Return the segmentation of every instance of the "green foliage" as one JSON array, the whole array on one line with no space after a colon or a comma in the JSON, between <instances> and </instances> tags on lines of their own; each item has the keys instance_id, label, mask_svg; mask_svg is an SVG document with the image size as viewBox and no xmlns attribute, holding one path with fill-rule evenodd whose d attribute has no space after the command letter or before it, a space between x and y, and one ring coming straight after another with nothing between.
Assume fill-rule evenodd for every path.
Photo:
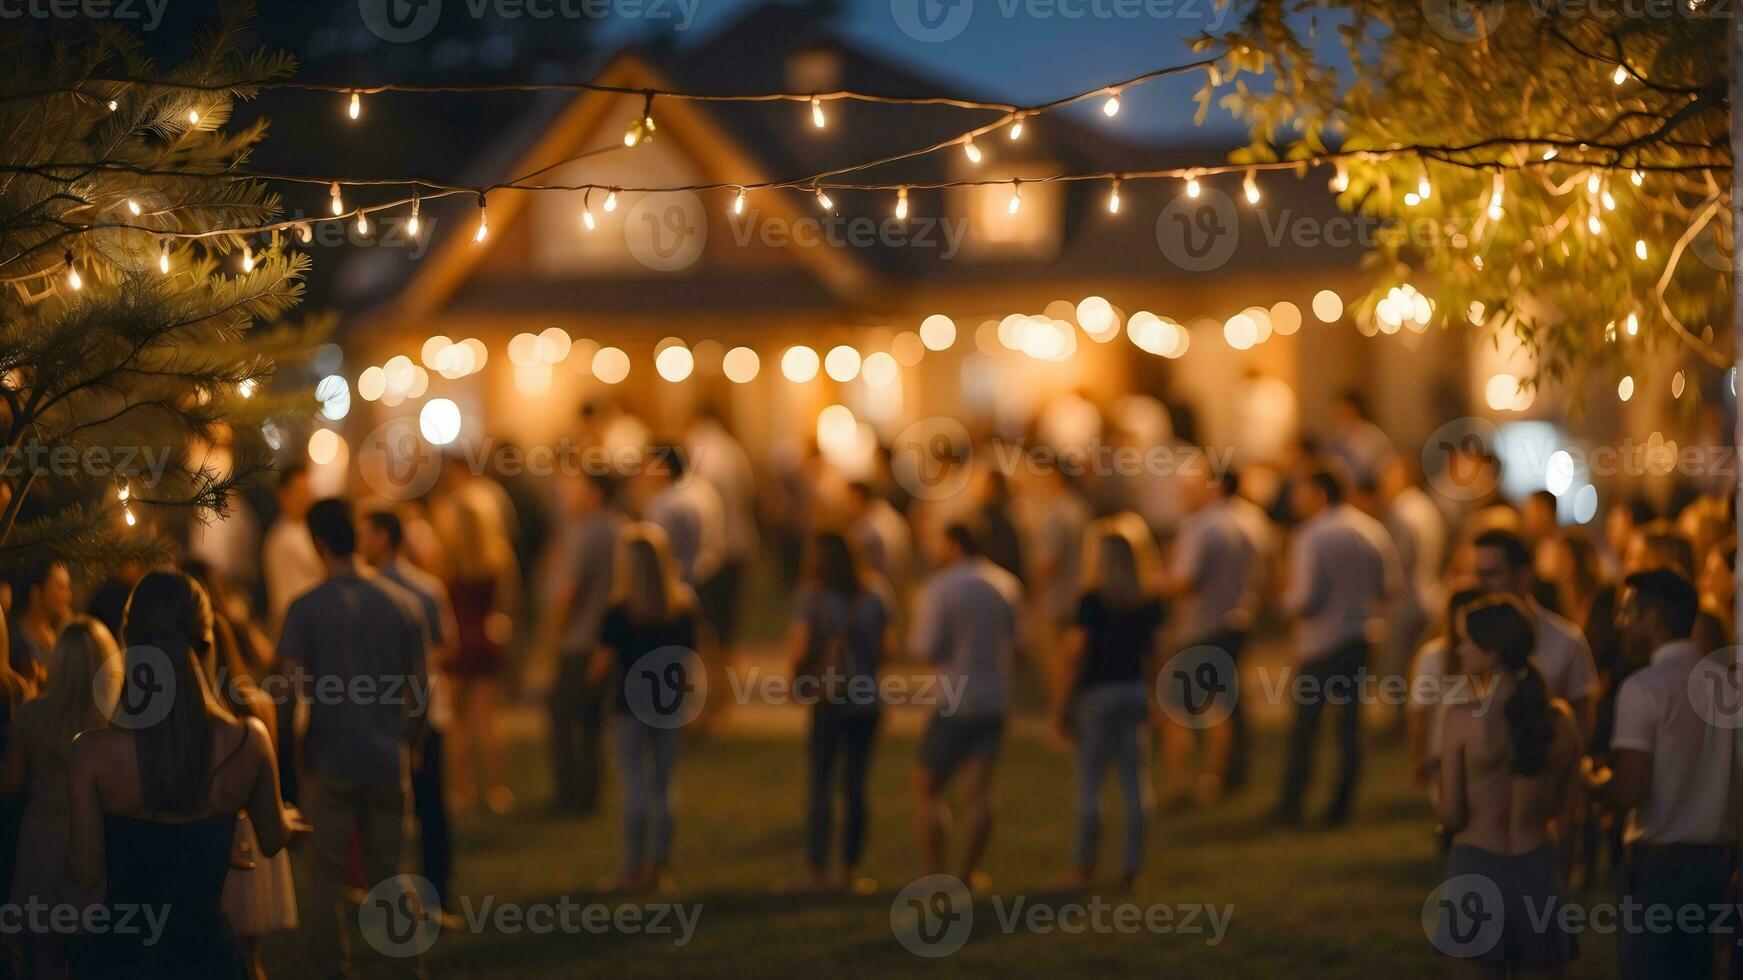
<instances>
[{"instance_id":1,"label":"green foliage","mask_svg":"<svg viewBox=\"0 0 1743 980\"><path fill-rule=\"evenodd\" d=\"M226 5L216 25L198 36L188 63L163 72L140 55L136 39L112 25L18 20L0 36L0 61L12 67L0 81L0 439L0 570L51 555L92 571L124 559L162 557L170 538L188 522L225 514L237 485L272 465L261 425L311 408L309 396L273 394L266 390L277 365L306 354L326 327L281 321L298 302L308 257L281 249L276 238L245 243L228 234L166 239L165 234L265 224L279 215L279 200L260 183L232 176L267 131L264 122L224 133L233 101L254 94L244 82L284 76L294 67L287 57L262 52L244 56L235 46L249 11ZM240 272L242 247L250 248L253 269ZM73 288L68 272L76 269L83 288Z\"/></svg>"},{"instance_id":2,"label":"green foliage","mask_svg":"<svg viewBox=\"0 0 1743 980\"><path fill-rule=\"evenodd\" d=\"M1456 3L1449 0L1234 0L1241 18L1233 30L1199 39L1200 49L1229 46L1228 70L1198 93L1201 113L1214 101L1248 122L1253 141L1240 160L1305 159L1330 150L1395 151L1382 158L1350 160L1341 205L1387 222L1372 255L1378 288L1355 309L1368 325L1388 288L1407 276L1436 302L1436 322L1516 333L1535 354L1539 380L1628 363L1647 348L1671 344L1713 365L1729 364L1731 221L1727 35L1733 19L1716 4L1644 5L1660 16L1603 14L1599 5L1560 5L1533 0ZM1425 201L1405 202L1425 176L1433 191ZM1502 188L1499 217L1489 215L1497 177ZM1638 336L1625 332L1630 313L1638 316Z\"/></svg>"}]
</instances>

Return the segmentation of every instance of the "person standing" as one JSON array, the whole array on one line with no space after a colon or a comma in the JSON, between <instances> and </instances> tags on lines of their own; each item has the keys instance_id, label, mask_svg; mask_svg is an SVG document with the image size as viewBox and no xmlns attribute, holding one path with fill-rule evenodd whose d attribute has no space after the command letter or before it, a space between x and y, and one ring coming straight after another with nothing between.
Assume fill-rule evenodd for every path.
<instances>
[{"instance_id":1,"label":"person standing","mask_svg":"<svg viewBox=\"0 0 1743 980\"><path fill-rule=\"evenodd\" d=\"M873 744L882 708L876 685L877 673L889 645L893 618L887 583L863 569L845 537L826 531L813 537L807 580L795 600L788 640L788 656L796 692L803 684L814 691L809 744L809 803L806 826L808 883L819 890L829 883L835 784L838 772L843 808L840 875L833 881L838 889L870 893L876 882L861 881L856 874L863 854L867 824L866 787Z\"/></svg>"},{"instance_id":2,"label":"person standing","mask_svg":"<svg viewBox=\"0 0 1743 980\"><path fill-rule=\"evenodd\" d=\"M668 548L664 532L656 525L641 523L624 529L621 567L615 579L613 602L602 621L599 642L591 658L591 681L600 687L615 680L616 693L612 731L622 789L623 854L616 887L633 891L670 888L669 869L675 823L670 800L670 785L675 766L680 728L693 718L690 714L691 670L697 669L703 625L697 599ZM662 685L648 697L642 696L647 684Z\"/></svg>"},{"instance_id":3,"label":"person standing","mask_svg":"<svg viewBox=\"0 0 1743 980\"><path fill-rule=\"evenodd\" d=\"M448 578L447 587L455 618L454 640L440 664L443 682L451 682L456 717L451 748L458 780L456 796L462 809L481 803L494 814L512 811L516 799L504 782L503 744L497 725L497 713L520 582L512 540L500 508L490 503L494 484L474 476L454 493L441 512Z\"/></svg>"},{"instance_id":4,"label":"person standing","mask_svg":"<svg viewBox=\"0 0 1743 980\"><path fill-rule=\"evenodd\" d=\"M954 523L944 529L941 568L925 585L918 599L910 636L910 648L918 659L937 666L941 689L954 693L942 698L922 737L915 780L916 810L923 874L942 873L945 862L944 814L940 798L961 771L966 812L960 879L971 887L985 886L977 871L994 825L989 783L1003 737L1019 630L1018 611L1022 587L1014 576L980 555L974 532L966 524Z\"/></svg>"},{"instance_id":5,"label":"person standing","mask_svg":"<svg viewBox=\"0 0 1743 980\"><path fill-rule=\"evenodd\" d=\"M445 786L444 735L450 721L445 692L438 673L425 671L429 685L429 710L412 758L410 781L413 813L418 829L422 870L444 912L448 908L453 862L453 848ZM438 577L414 565L403 555L404 529L398 514L388 509L367 513L359 546L364 558L383 579L399 587L415 599L425 629L426 663L445 659L458 630L446 588Z\"/></svg>"},{"instance_id":6,"label":"person standing","mask_svg":"<svg viewBox=\"0 0 1743 980\"><path fill-rule=\"evenodd\" d=\"M1583 731L1589 734L1594 722L1594 703L1598 690L1598 676L1590 648L1580 629L1563 617L1545 608L1534 598L1535 584L1530 553L1522 538L1509 530L1495 529L1480 533L1473 541L1473 573L1480 588L1520 598L1533 617L1537 633L1534 657L1548 684L1551 695L1565 700L1574 711Z\"/></svg>"},{"instance_id":7,"label":"person standing","mask_svg":"<svg viewBox=\"0 0 1743 980\"><path fill-rule=\"evenodd\" d=\"M1361 761L1359 687L1369 654L1371 621L1378 606L1398 583L1397 558L1383 527L1346 502L1343 482L1329 466L1315 465L1295 484L1293 505L1304 520L1291 540L1284 610L1294 619L1297 666L1306 683L1298 683L1298 703L1277 819L1288 826L1301 823L1303 798L1309 781L1320 716L1329 702L1342 706L1339 731L1341 774L1324 822L1336 826L1346 821L1359 785Z\"/></svg>"},{"instance_id":8,"label":"person standing","mask_svg":"<svg viewBox=\"0 0 1743 980\"><path fill-rule=\"evenodd\" d=\"M428 691L424 628L414 599L378 575L364 575L356 554L356 530L348 505L341 499L324 499L309 507L307 526L327 573L324 581L290 604L279 639L278 654L308 710L301 757L305 768L302 801L314 827L308 938L318 964L338 972L350 967L347 933L342 927L345 873L354 830L360 840L364 882L372 888L397 877L401 869L411 752L420 740L428 706L417 695ZM333 691L407 691L397 698L332 696Z\"/></svg>"},{"instance_id":9,"label":"person standing","mask_svg":"<svg viewBox=\"0 0 1743 980\"><path fill-rule=\"evenodd\" d=\"M544 618L546 633L540 649L554 652L558 668L548 704L556 810L587 816L595 810L599 791L602 729L608 692L589 681L590 664L613 593L615 564L623 520L612 504L613 484L603 474L583 474L564 483L568 494L568 519L556 556L549 611Z\"/></svg>"},{"instance_id":10,"label":"person standing","mask_svg":"<svg viewBox=\"0 0 1743 980\"><path fill-rule=\"evenodd\" d=\"M856 481L848 485L846 498L848 531L857 554L866 568L887 581L898 600L904 597L913 574L914 559L912 534L906 518L870 483Z\"/></svg>"},{"instance_id":11,"label":"person standing","mask_svg":"<svg viewBox=\"0 0 1743 980\"><path fill-rule=\"evenodd\" d=\"M1134 513L1129 515L1139 534L1125 533L1112 521L1090 530L1094 559L1086 565L1087 577L1076 620L1064 635L1058 700L1055 709L1055 731L1076 747L1077 783L1077 823L1070 886L1088 885L1096 863L1101 782L1111 762L1126 807L1120 882L1129 890L1142 869L1145 824L1151 808L1148 787L1148 761L1141 736L1148 724L1150 661L1160 646L1165 608L1154 587L1160 562L1147 527Z\"/></svg>"},{"instance_id":12,"label":"person standing","mask_svg":"<svg viewBox=\"0 0 1743 980\"><path fill-rule=\"evenodd\" d=\"M1739 692L1734 647L1709 653L1689 640L1700 608L1696 590L1681 572L1655 568L1626 577L1617 619L1625 650L1632 659L1647 658L1650 663L1623 681L1617 695L1611 766L1600 768L1588 762L1582 775L1590 796L1617 813L1631 812L1625 836L1626 855L1617 879L1623 902L1651 909L1715 908L1725 903L1730 869L1726 850L1737 843L1735 801L1738 755L1735 725ZM1707 929L1619 930L1621 975L1626 979L1713 977L1718 939Z\"/></svg>"},{"instance_id":13,"label":"person standing","mask_svg":"<svg viewBox=\"0 0 1743 980\"><path fill-rule=\"evenodd\" d=\"M1450 707L1445 718L1439 811L1452 843L1447 865L1447 882L1483 878L1500 898L1500 907L1479 910L1500 922L1500 934L1488 949L1461 949L1470 922L1453 918L1465 908L1460 902L1442 902L1435 935L1436 947L1493 976L1557 976L1578 953L1576 937L1557 915L1540 922L1534 912L1559 906L1563 896L1555 845L1554 823L1563 811L1581 753L1582 735L1567 702L1549 695L1543 675L1530 659L1535 637L1531 615L1517 597L1491 595L1461 610L1456 627L1458 658L1478 679L1479 699Z\"/></svg>"},{"instance_id":14,"label":"person standing","mask_svg":"<svg viewBox=\"0 0 1743 980\"><path fill-rule=\"evenodd\" d=\"M13 580L15 603L10 639L11 669L40 685L47 675L59 630L71 619L73 611L71 578L67 566L59 561L46 561L29 566Z\"/></svg>"},{"instance_id":15,"label":"person standing","mask_svg":"<svg viewBox=\"0 0 1743 980\"><path fill-rule=\"evenodd\" d=\"M721 504L723 538L721 562L702 599L710 614L718 644L729 650L737 639L738 613L745 576L760 553L755 473L746 451L725 425L717 407L707 404L686 435L693 475L715 490Z\"/></svg>"},{"instance_id":16,"label":"person standing","mask_svg":"<svg viewBox=\"0 0 1743 980\"><path fill-rule=\"evenodd\" d=\"M1377 487L1381 518L1397 552L1401 582L1388 603L1386 619L1388 625L1381 667L1387 676L1407 675L1409 665L1434 612L1441 606L1440 583L1445 557L1446 529L1440 512L1421 487L1415 462L1395 454L1382 465ZM1405 720L1406 703L1398 705L1400 723Z\"/></svg>"},{"instance_id":17,"label":"person standing","mask_svg":"<svg viewBox=\"0 0 1743 980\"><path fill-rule=\"evenodd\" d=\"M325 575L305 522L306 514L313 500L308 467L299 462L289 464L280 469L276 497L279 513L263 538L261 560L268 600L269 628L276 634L292 601L319 584Z\"/></svg>"},{"instance_id":18,"label":"person standing","mask_svg":"<svg viewBox=\"0 0 1743 980\"><path fill-rule=\"evenodd\" d=\"M1226 477L1214 480L1185 479L1183 490L1189 511L1181 521L1173 552L1173 565L1165 589L1180 601L1175 635L1178 649L1208 648L1224 655L1205 659L1221 668L1236 671L1251 627L1254 584L1260 570L1258 551L1233 507L1234 482ZM1246 720L1238 696L1231 700L1228 720L1205 730L1206 760L1196 793L1199 802L1210 803L1245 783L1247 756ZM1165 719L1164 740L1169 746L1169 772L1178 783L1184 781L1189 762L1192 732ZM1237 690L1236 677L1218 677L1213 682L1219 690ZM1184 799L1184 786L1172 794Z\"/></svg>"}]
</instances>

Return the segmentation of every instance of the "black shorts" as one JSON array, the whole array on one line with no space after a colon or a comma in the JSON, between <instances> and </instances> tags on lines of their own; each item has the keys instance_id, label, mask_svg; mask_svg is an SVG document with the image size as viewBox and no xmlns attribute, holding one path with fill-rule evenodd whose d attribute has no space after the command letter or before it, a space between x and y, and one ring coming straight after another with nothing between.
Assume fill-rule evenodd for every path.
<instances>
[{"instance_id":1,"label":"black shorts","mask_svg":"<svg viewBox=\"0 0 1743 980\"><path fill-rule=\"evenodd\" d=\"M949 778L968 759L993 759L998 755L1006 721L1002 715L935 715L924 732L919 751L919 764L941 782Z\"/></svg>"}]
</instances>

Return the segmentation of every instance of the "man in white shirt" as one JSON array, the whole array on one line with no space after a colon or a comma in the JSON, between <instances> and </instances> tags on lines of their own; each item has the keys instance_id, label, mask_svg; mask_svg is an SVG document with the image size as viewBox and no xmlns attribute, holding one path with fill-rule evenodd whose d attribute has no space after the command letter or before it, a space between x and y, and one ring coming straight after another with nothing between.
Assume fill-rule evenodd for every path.
<instances>
[{"instance_id":1,"label":"man in white shirt","mask_svg":"<svg viewBox=\"0 0 1743 980\"><path fill-rule=\"evenodd\" d=\"M277 497L279 513L265 536L262 547L262 565L267 592L271 627L275 633L281 628L284 616L292 602L325 580L326 570L316 551L305 520L313 499L306 465L292 462L280 470Z\"/></svg>"},{"instance_id":2,"label":"man in white shirt","mask_svg":"<svg viewBox=\"0 0 1743 980\"><path fill-rule=\"evenodd\" d=\"M993 767L1002 740L1009 703L1012 668L1018 636L1018 604L1023 590L1015 577L982 557L971 529L960 523L945 528L943 566L925 585L917 602L909 645L917 659L937 666L941 697L921 742L915 785L923 874L943 873L945 857L944 823L940 798L960 768L964 783L964 850L960 878L971 886L991 834L992 814L989 790Z\"/></svg>"},{"instance_id":3,"label":"man in white shirt","mask_svg":"<svg viewBox=\"0 0 1743 980\"><path fill-rule=\"evenodd\" d=\"M1549 694L1566 700L1572 708L1584 734L1589 735L1592 728L1595 697L1599 683L1596 668L1588 643L1580 629L1571 622L1540 605L1532 596L1533 577L1530 553L1522 538L1511 531L1496 529L1480 533L1473 542L1473 569L1478 585L1487 591L1512 595L1525 603L1536 619L1537 645L1533 658L1545 678Z\"/></svg>"},{"instance_id":4,"label":"man in white shirt","mask_svg":"<svg viewBox=\"0 0 1743 980\"><path fill-rule=\"evenodd\" d=\"M1277 820L1289 826L1301 823L1303 796L1310 778L1319 719L1328 702L1341 707L1340 734L1341 771L1337 791L1323 821L1333 826L1346 822L1358 785L1361 765L1359 692L1370 646L1372 621L1379 604L1400 582L1396 555L1384 527L1346 502L1343 481L1327 464L1313 466L1294 486L1294 509L1304 520L1291 539L1284 609L1294 620L1299 677L1292 688L1298 695L1297 712Z\"/></svg>"},{"instance_id":5,"label":"man in white shirt","mask_svg":"<svg viewBox=\"0 0 1743 980\"><path fill-rule=\"evenodd\" d=\"M726 541L724 507L716 489L689 471L685 451L669 444L649 449L647 475L656 488L644 507L644 518L666 531L673 559L678 563L687 583L698 589L717 574L725 557Z\"/></svg>"},{"instance_id":6,"label":"man in white shirt","mask_svg":"<svg viewBox=\"0 0 1743 980\"><path fill-rule=\"evenodd\" d=\"M1378 488L1382 519L1398 554L1402 581L1387 608L1388 633L1382 667L1388 675L1405 674L1432 613L1440 607L1440 578L1445 556L1446 529L1440 512L1421 488L1415 462L1397 454L1382 465Z\"/></svg>"},{"instance_id":7,"label":"man in white shirt","mask_svg":"<svg viewBox=\"0 0 1743 980\"><path fill-rule=\"evenodd\" d=\"M899 601L904 598L914 569L912 534L907 521L893 506L870 485L864 482L854 482L848 486L847 502L850 539L864 564L886 580Z\"/></svg>"},{"instance_id":8,"label":"man in white shirt","mask_svg":"<svg viewBox=\"0 0 1743 980\"><path fill-rule=\"evenodd\" d=\"M1671 929L1619 928L1620 966L1624 979L1714 977L1718 924L1709 911L1725 903L1729 870L1726 849L1736 843L1738 801L1735 782L1740 691L1734 648L1709 654L1689 640L1699 609L1696 589L1679 571L1655 568L1626 578L1617 619L1625 656L1636 662L1648 650L1650 663L1625 680L1617 693L1612 768L1596 769L1587 758L1583 776L1590 795L1618 813L1632 810L1624 837L1629 851L1618 875L1624 906L1644 907L1644 923L1662 917L1678 923ZM1700 911L1699 927L1682 925L1681 917L1690 907ZM1727 926L1722 937L1732 940L1735 931Z\"/></svg>"}]
</instances>

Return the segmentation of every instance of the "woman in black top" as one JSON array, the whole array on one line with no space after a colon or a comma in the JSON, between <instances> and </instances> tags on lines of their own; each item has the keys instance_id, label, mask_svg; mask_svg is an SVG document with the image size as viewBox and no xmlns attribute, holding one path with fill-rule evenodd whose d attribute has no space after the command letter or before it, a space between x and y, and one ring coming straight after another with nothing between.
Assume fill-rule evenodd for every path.
<instances>
[{"instance_id":1,"label":"woman in black top","mask_svg":"<svg viewBox=\"0 0 1743 980\"><path fill-rule=\"evenodd\" d=\"M670 553L663 530L645 522L627 529L622 540L614 601L605 615L590 671L595 686L617 681L612 729L623 796L624 851L618 886L634 890L666 886L674 826L669 793L680 728L694 720L701 709L700 685L704 675L697 651L701 629L696 599Z\"/></svg>"},{"instance_id":2,"label":"woman in black top","mask_svg":"<svg viewBox=\"0 0 1743 980\"><path fill-rule=\"evenodd\" d=\"M1077 747L1077 826L1072 883L1087 883L1094 869L1099 829L1099 787L1108 764L1113 762L1125 804L1125 838L1121 879L1128 888L1141 869L1144 829L1149 809L1146 752L1142 736L1148 724L1148 660L1158 645L1164 618L1163 603L1149 584L1159 563L1147 533L1137 534L1127 522L1111 521L1092 526L1088 534L1093 555L1084 564L1088 579L1076 622L1064 636L1062 680L1054 712L1057 732Z\"/></svg>"},{"instance_id":3,"label":"woman in black top","mask_svg":"<svg viewBox=\"0 0 1743 980\"><path fill-rule=\"evenodd\" d=\"M787 643L796 699L813 703L809 753L809 804L807 822L808 883L819 889L827 884L834 790L831 784L839 762L844 810L839 888L871 891L876 883L857 879L867 822L865 790L871 750L882 707L875 682L879 664L888 647L891 621L887 587L862 570L845 537L825 532L813 537L807 579L796 599Z\"/></svg>"}]
</instances>

